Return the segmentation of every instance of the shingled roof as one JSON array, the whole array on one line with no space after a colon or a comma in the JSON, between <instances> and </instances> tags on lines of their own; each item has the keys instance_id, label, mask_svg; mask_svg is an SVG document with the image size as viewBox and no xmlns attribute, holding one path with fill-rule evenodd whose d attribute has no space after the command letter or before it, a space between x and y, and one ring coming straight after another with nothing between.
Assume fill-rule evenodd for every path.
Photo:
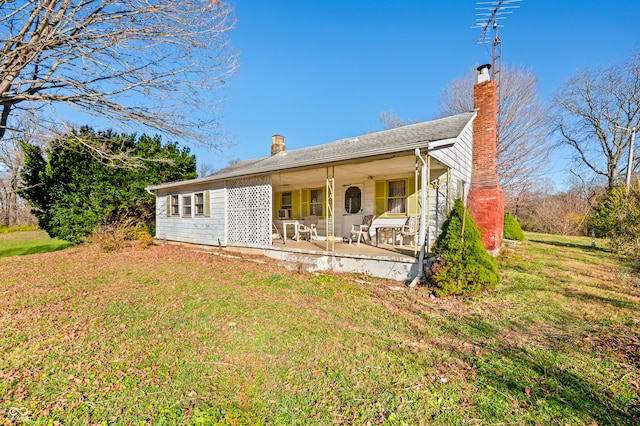
<instances>
[{"instance_id":1,"label":"shingled roof","mask_svg":"<svg viewBox=\"0 0 640 426\"><path fill-rule=\"evenodd\" d=\"M186 181L154 185L146 188L150 190L172 187L184 184L194 184L219 181L232 178L238 178L333 164L351 161L355 161L412 152L417 148L425 148L429 142L448 140L457 138L463 130L475 116L475 112L467 112L456 115L431 121L414 124L392 129L339 140L326 144L292 150L286 150L273 155L239 162L206 177Z\"/></svg>"}]
</instances>

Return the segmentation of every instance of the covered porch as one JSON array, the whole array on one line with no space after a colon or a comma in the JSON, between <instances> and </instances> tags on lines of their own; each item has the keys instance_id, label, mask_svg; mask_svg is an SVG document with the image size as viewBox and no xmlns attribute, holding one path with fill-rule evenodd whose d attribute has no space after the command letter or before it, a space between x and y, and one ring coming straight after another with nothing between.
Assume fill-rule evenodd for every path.
<instances>
[{"instance_id":1,"label":"covered porch","mask_svg":"<svg viewBox=\"0 0 640 426\"><path fill-rule=\"evenodd\" d=\"M281 236L290 236L311 217L315 220L316 231L323 242L314 245L330 252L336 250L334 245L353 237L352 232L369 219L373 221L368 234L371 245L382 242L404 243L415 247L391 248L391 252L415 256L419 250L417 246L422 236L428 248L435 239L439 228L456 195L450 167L426 153L416 150L416 152L358 162L340 163L331 166L277 173L270 176L272 189L273 225ZM369 250L361 245L355 252L363 253ZM403 234L392 235L392 231L403 229ZM278 238L273 238L273 245L278 246ZM412 229L411 234L406 233L409 223ZM419 222L422 215L424 222Z\"/></svg>"}]
</instances>

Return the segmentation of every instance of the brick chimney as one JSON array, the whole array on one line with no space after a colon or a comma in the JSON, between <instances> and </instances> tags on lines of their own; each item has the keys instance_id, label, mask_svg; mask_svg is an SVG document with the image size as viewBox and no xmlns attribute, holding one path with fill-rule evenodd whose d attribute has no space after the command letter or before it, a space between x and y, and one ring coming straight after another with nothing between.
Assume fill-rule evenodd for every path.
<instances>
[{"instance_id":1,"label":"brick chimney","mask_svg":"<svg viewBox=\"0 0 640 426\"><path fill-rule=\"evenodd\" d=\"M473 124L472 171L471 185L468 196L468 207L481 232L485 248L494 256L498 254L501 247L504 216L504 204L503 193L498 182L496 159L497 151L496 147L497 139L497 90L496 83L490 79L489 72L491 65L487 64L478 67L478 78L474 88L474 107L478 113Z\"/></svg>"},{"instance_id":2,"label":"brick chimney","mask_svg":"<svg viewBox=\"0 0 640 426\"><path fill-rule=\"evenodd\" d=\"M272 140L271 155L274 155L278 153L286 150L285 141L285 140L284 136L278 135L272 135Z\"/></svg>"}]
</instances>

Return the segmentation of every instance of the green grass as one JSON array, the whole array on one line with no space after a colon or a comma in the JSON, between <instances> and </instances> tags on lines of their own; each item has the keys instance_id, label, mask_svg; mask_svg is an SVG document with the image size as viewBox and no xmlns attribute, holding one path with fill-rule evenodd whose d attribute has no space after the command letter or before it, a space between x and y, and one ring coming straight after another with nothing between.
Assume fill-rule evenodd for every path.
<instances>
[{"instance_id":1,"label":"green grass","mask_svg":"<svg viewBox=\"0 0 640 426\"><path fill-rule=\"evenodd\" d=\"M57 239L50 238L45 231L34 229L28 230L14 230L10 231L0 232L0 257L20 256L29 254L44 253L60 250L69 247L71 243ZM10 230L12 228L2 228L6 230Z\"/></svg>"},{"instance_id":2,"label":"green grass","mask_svg":"<svg viewBox=\"0 0 640 426\"><path fill-rule=\"evenodd\" d=\"M582 239L527 234L528 241L500 256L501 282L494 290L463 298L431 299L427 288L392 290L396 283L362 282L346 275L292 273L270 261L261 263L194 252L172 246L155 246L143 251L134 248L107 254L94 247L79 247L60 252L0 259L0 421L28 420L35 424L260 424L512 424L631 425L640 422L640 272L636 264L626 262Z\"/></svg>"},{"instance_id":3,"label":"green grass","mask_svg":"<svg viewBox=\"0 0 640 426\"><path fill-rule=\"evenodd\" d=\"M24 225L14 226L8 227L4 225L0 225L0 234L16 232L31 231L35 231L40 229L36 226L32 225Z\"/></svg>"}]
</instances>

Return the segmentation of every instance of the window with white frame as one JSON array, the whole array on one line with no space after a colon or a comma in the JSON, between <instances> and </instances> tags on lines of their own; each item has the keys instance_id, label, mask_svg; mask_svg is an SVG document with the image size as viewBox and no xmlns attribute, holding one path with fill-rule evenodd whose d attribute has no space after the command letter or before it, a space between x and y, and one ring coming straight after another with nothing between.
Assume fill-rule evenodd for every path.
<instances>
[{"instance_id":1,"label":"window with white frame","mask_svg":"<svg viewBox=\"0 0 640 426\"><path fill-rule=\"evenodd\" d=\"M281 195L281 209L288 210L288 216L291 217L293 204L292 201L292 192L283 192Z\"/></svg>"},{"instance_id":2,"label":"window with white frame","mask_svg":"<svg viewBox=\"0 0 640 426\"><path fill-rule=\"evenodd\" d=\"M177 195L171 195L170 198L170 214L173 216L178 216L180 212L179 205L179 196Z\"/></svg>"},{"instance_id":3,"label":"window with white frame","mask_svg":"<svg viewBox=\"0 0 640 426\"><path fill-rule=\"evenodd\" d=\"M309 206L310 208L310 215L315 216L323 216L323 189L310 189L310 202Z\"/></svg>"},{"instance_id":4,"label":"window with white frame","mask_svg":"<svg viewBox=\"0 0 640 426\"><path fill-rule=\"evenodd\" d=\"M182 209L183 213L182 216L185 217L191 217L192 213L192 199L191 195L186 195L182 197L183 205Z\"/></svg>"},{"instance_id":5,"label":"window with white frame","mask_svg":"<svg viewBox=\"0 0 640 426\"><path fill-rule=\"evenodd\" d=\"M201 193L195 193L194 196L194 201L195 215L204 215L205 211L204 204L204 193L200 192Z\"/></svg>"},{"instance_id":6,"label":"window with white frame","mask_svg":"<svg viewBox=\"0 0 640 426\"><path fill-rule=\"evenodd\" d=\"M387 202L387 210L389 214L406 214L406 180L402 179L404 180L388 181Z\"/></svg>"}]
</instances>

